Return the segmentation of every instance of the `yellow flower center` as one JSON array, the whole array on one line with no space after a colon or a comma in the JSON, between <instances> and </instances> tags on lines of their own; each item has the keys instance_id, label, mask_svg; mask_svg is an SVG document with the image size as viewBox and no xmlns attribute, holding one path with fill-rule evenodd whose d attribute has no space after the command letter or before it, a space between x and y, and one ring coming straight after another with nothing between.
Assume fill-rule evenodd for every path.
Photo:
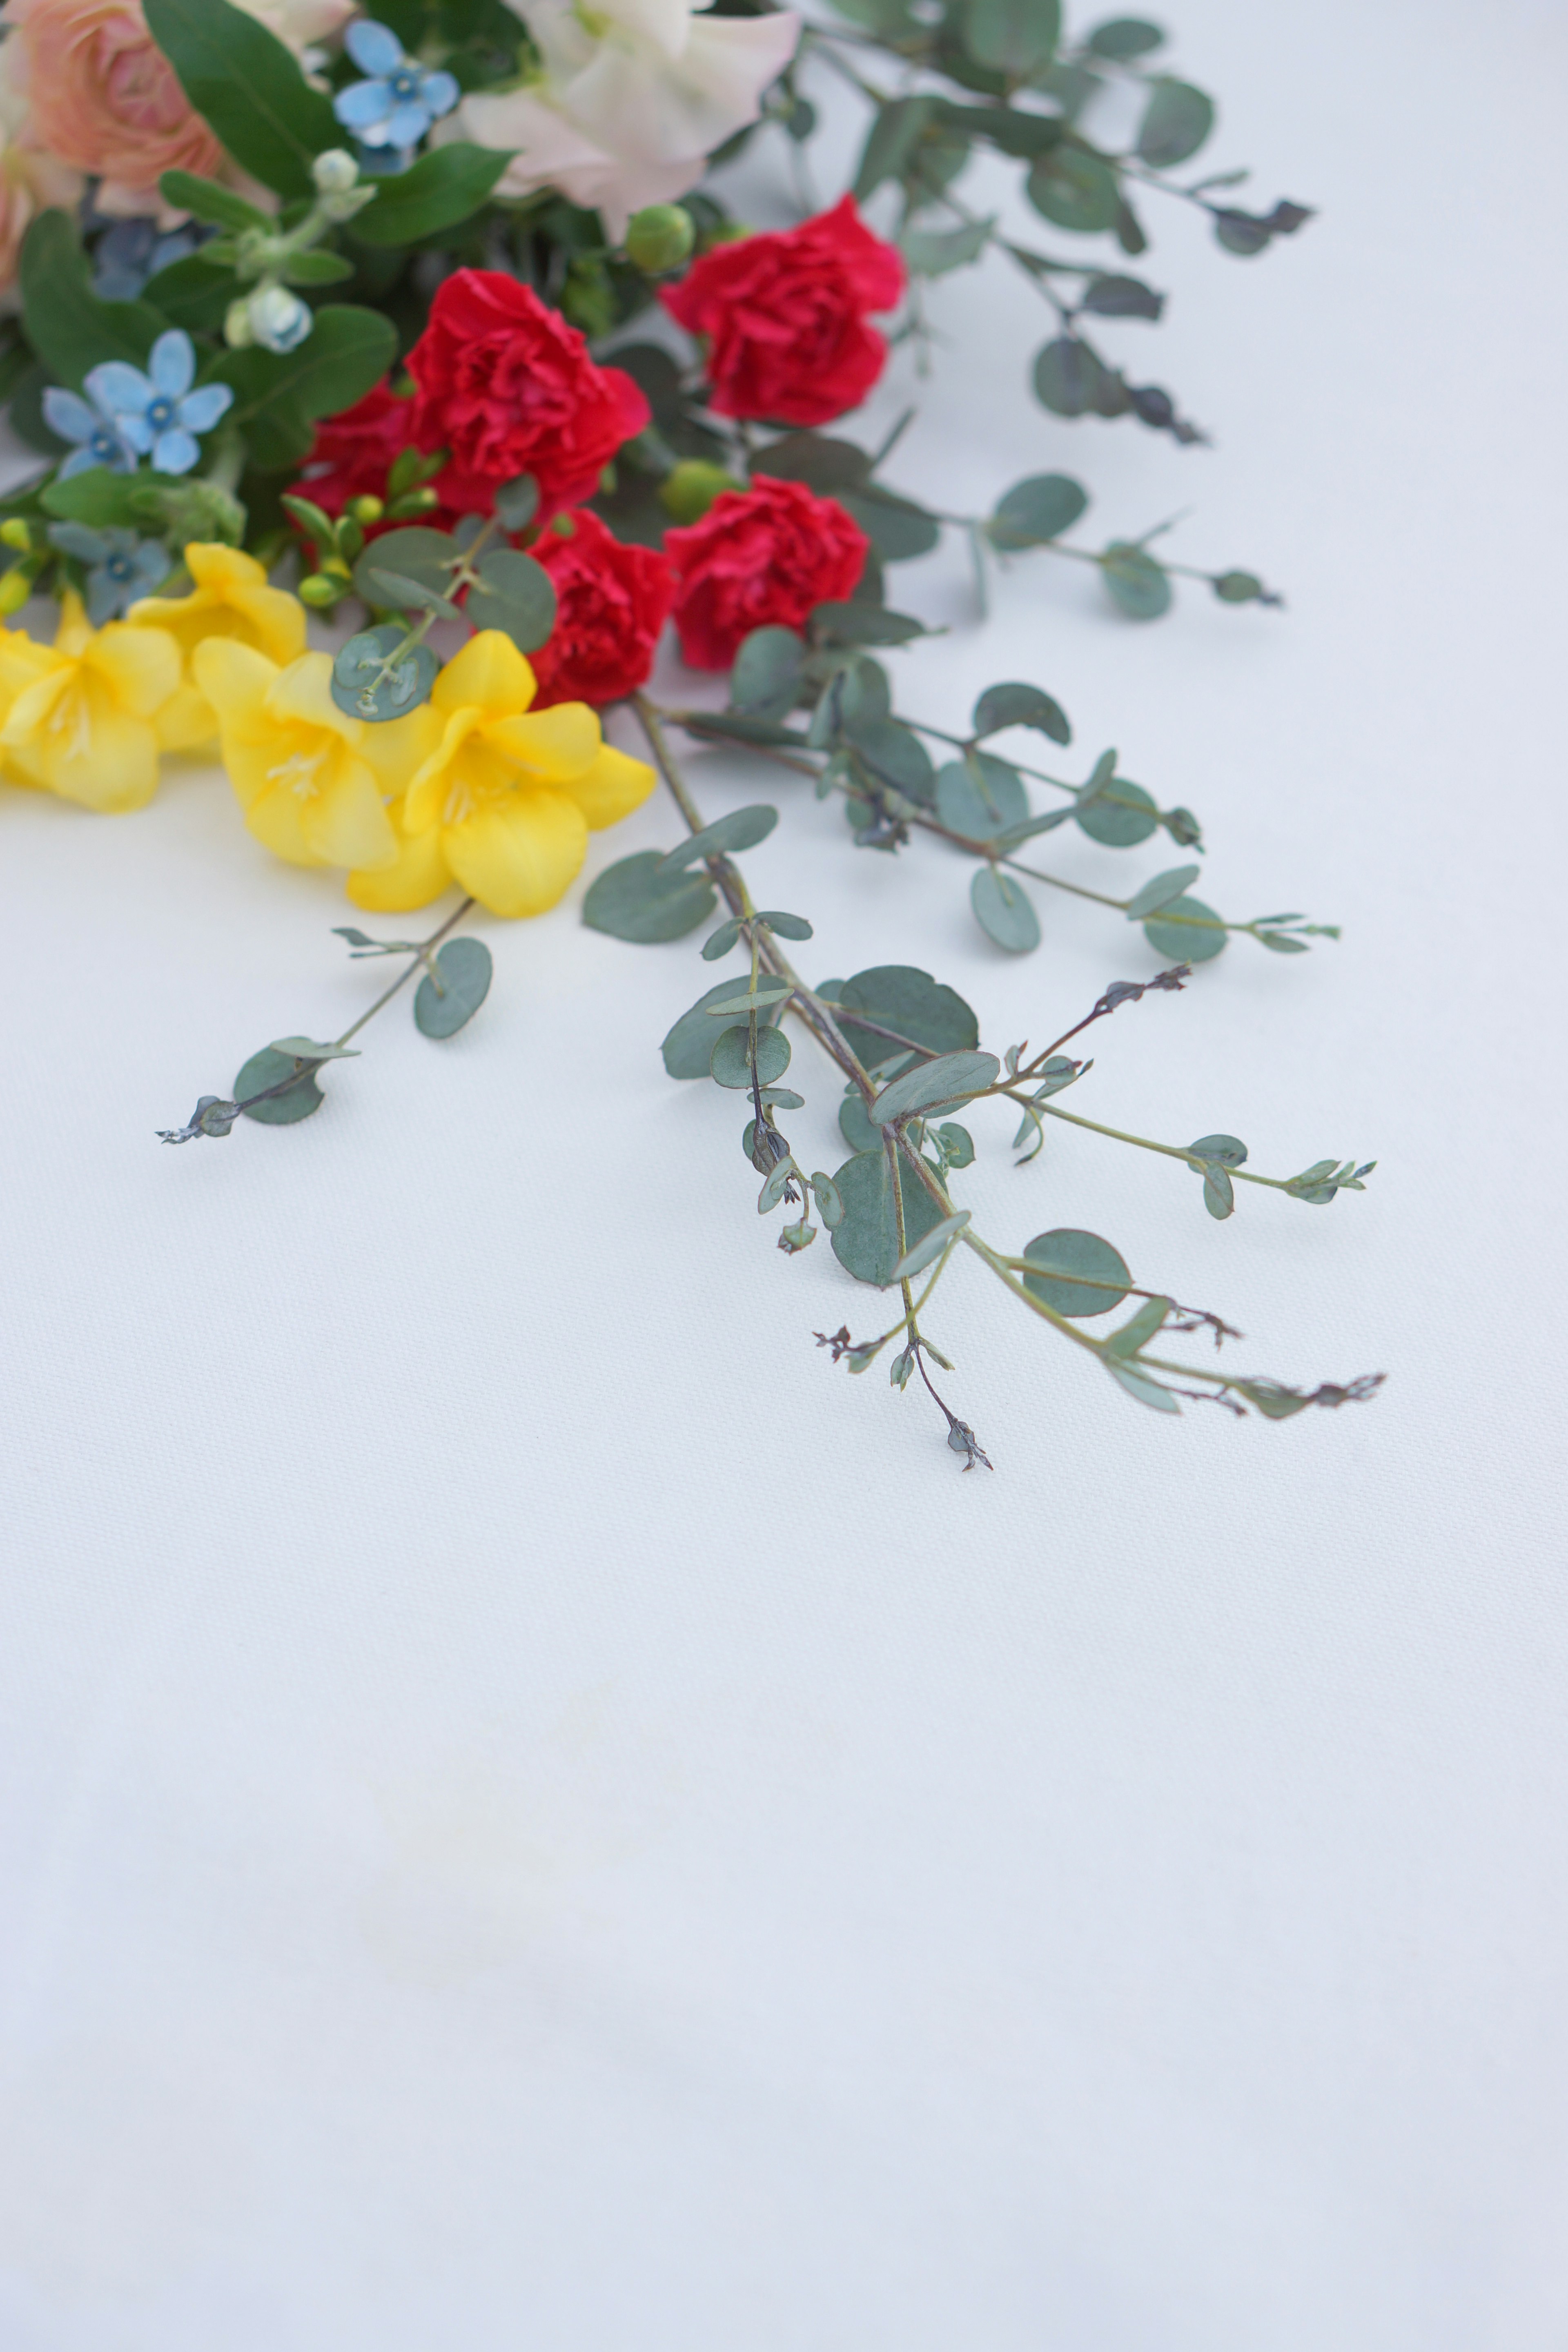
<instances>
[{"instance_id":1,"label":"yellow flower center","mask_svg":"<svg viewBox=\"0 0 1568 2352\"><path fill-rule=\"evenodd\" d=\"M323 741L312 751L298 750L266 772L268 783L285 787L301 800L314 797L320 789L319 772L330 747Z\"/></svg>"}]
</instances>

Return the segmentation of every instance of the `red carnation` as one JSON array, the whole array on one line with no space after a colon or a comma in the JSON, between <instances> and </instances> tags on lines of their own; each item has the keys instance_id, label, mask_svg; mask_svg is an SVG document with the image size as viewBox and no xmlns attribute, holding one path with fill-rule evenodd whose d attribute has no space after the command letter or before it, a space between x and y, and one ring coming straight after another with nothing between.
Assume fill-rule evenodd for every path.
<instances>
[{"instance_id":1,"label":"red carnation","mask_svg":"<svg viewBox=\"0 0 1568 2352\"><path fill-rule=\"evenodd\" d=\"M805 426L826 424L860 403L880 374L887 356L886 340L866 323L865 313L890 309L899 299L905 280L901 257L864 226L852 197L847 195L833 209L784 232L760 234L719 247L697 261L679 283L661 297L672 316L690 332L708 337L710 406L721 415Z\"/></svg>"},{"instance_id":2,"label":"red carnation","mask_svg":"<svg viewBox=\"0 0 1568 2352\"><path fill-rule=\"evenodd\" d=\"M817 604L849 598L861 576L870 542L840 505L791 480L760 475L745 492L722 492L701 521L667 533L664 543L679 582L675 614L684 658L697 668L727 669L748 633L768 624L799 628Z\"/></svg>"},{"instance_id":3,"label":"red carnation","mask_svg":"<svg viewBox=\"0 0 1568 2352\"><path fill-rule=\"evenodd\" d=\"M542 514L545 517L590 495L618 448L650 421L648 404L632 379L621 371L595 364L581 333L528 288L505 273L463 268L446 278L436 295L426 328L406 362L416 386L412 436L422 449L447 448L452 457L439 481L444 503L459 509L487 510L498 485L525 472L539 483Z\"/></svg>"},{"instance_id":4,"label":"red carnation","mask_svg":"<svg viewBox=\"0 0 1568 2352\"><path fill-rule=\"evenodd\" d=\"M336 519L351 499L363 495L386 497L388 471L398 456L414 443L412 397L395 397L384 380L348 410L318 425L315 439L302 478L290 487Z\"/></svg>"},{"instance_id":5,"label":"red carnation","mask_svg":"<svg viewBox=\"0 0 1568 2352\"><path fill-rule=\"evenodd\" d=\"M570 534L548 527L530 551L550 574L557 596L557 620L550 639L530 657L539 684L534 708L574 700L600 706L630 694L647 681L675 592L668 562L657 551L619 541L595 513L577 509L569 515Z\"/></svg>"}]
</instances>

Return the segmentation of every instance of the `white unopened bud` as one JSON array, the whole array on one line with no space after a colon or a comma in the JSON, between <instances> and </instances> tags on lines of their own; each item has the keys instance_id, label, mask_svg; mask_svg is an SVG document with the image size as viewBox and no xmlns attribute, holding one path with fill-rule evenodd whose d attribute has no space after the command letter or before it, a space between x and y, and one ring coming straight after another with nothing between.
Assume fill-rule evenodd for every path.
<instances>
[{"instance_id":1,"label":"white unopened bud","mask_svg":"<svg viewBox=\"0 0 1568 2352\"><path fill-rule=\"evenodd\" d=\"M292 351L308 337L313 322L310 309L299 296L278 283L260 288L249 299L247 306L252 340L266 349L279 354Z\"/></svg>"},{"instance_id":2,"label":"white unopened bud","mask_svg":"<svg viewBox=\"0 0 1568 2352\"><path fill-rule=\"evenodd\" d=\"M359 178L359 165L352 154L341 148L324 151L315 158L311 168L314 184L319 193L328 194L346 193L356 185Z\"/></svg>"}]
</instances>

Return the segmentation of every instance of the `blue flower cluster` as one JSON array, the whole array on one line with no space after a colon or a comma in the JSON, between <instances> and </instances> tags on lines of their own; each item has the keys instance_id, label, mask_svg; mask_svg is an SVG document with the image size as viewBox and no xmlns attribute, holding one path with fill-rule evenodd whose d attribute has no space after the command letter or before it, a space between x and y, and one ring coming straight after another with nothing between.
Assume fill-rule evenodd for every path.
<instances>
[{"instance_id":1,"label":"blue flower cluster","mask_svg":"<svg viewBox=\"0 0 1568 2352\"><path fill-rule=\"evenodd\" d=\"M76 446L60 468L60 479L98 466L118 472L134 471L140 457L150 456L155 470L171 476L189 472L199 460L198 436L213 429L233 404L232 387L212 383L192 390L196 360L190 335L174 328L159 336L150 353L147 373L121 361L106 362L89 371L83 382L87 398L55 385L43 394L43 415L51 430Z\"/></svg>"},{"instance_id":2,"label":"blue flower cluster","mask_svg":"<svg viewBox=\"0 0 1568 2352\"><path fill-rule=\"evenodd\" d=\"M346 87L333 100L336 118L368 147L409 152L427 134L434 120L449 112L458 102L460 88L450 72L427 69L405 54L395 33L380 23L361 19L349 26L344 43L351 58L369 79Z\"/></svg>"}]
</instances>

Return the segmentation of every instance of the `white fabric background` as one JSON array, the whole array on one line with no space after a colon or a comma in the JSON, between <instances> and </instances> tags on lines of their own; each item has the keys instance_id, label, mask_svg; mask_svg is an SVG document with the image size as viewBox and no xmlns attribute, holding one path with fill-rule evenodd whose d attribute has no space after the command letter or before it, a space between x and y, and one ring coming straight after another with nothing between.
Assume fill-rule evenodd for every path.
<instances>
[{"instance_id":1,"label":"white fabric background","mask_svg":"<svg viewBox=\"0 0 1568 2352\"><path fill-rule=\"evenodd\" d=\"M622 947L557 916L489 935L499 980L481 1020L442 1049L384 1017L311 1124L171 1153L153 1139L268 1036L341 1026L372 986L333 941L334 885L268 862L212 776L173 774L149 814L110 823L16 792L0 799L5 932L4 2130L0 2130L0 2340L9 2352L1557 2352L1568 2328L1568 1916L1560 1469L1563 320L1562 7L1182 0L1180 62L1225 101L1215 156L1323 211L1299 239L1244 264L1151 202L1171 323L1106 337L1215 429L1216 451L1042 417L1024 388L1045 311L995 272L944 286L932 308L951 339L894 477L974 507L1026 470L1083 472L1108 536L1193 505L1173 552L1258 566L1289 591L1288 614L1225 612L1197 591L1158 629L1118 625L1076 566L1020 562L977 634L957 549L894 576L899 596L956 630L904 664L915 707L951 722L992 677L1037 677L1068 704L1085 766L1100 747L1208 826L1207 892L1231 912L1297 905L1348 929L1310 961L1236 948L1184 995L1126 1010L1099 1033L1084 1111L1175 1139L1225 1127L1279 1174L1331 1150L1379 1157L1371 1190L1321 1213L1254 1192L1218 1227L1184 1170L1062 1129L1026 1174L988 1124L968 1197L1000 1237L1086 1223L1153 1279L1243 1325L1249 1366L1301 1381L1388 1370L1375 1404L1279 1426L1144 1413L961 1265L934 1324L996 1474L963 1477L928 1404L831 1369L810 1330L877 1317L821 1246L790 1265L755 1217L734 1100L663 1078L656 1041L711 976L691 946ZM811 974L913 960L970 995L992 1043L1064 1028L1111 977L1152 968L1140 934L1041 892L1047 950L1007 962L971 926L964 866L921 845L894 864L845 850L841 818L780 776L781 828L747 863L766 899L814 917ZM800 1148L831 1167L837 1083L801 1045ZM1118 886L1163 862L1053 835L1044 863ZM659 800L594 849L590 870L679 831ZM759 789L712 758L694 769L713 814Z\"/></svg>"}]
</instances>

